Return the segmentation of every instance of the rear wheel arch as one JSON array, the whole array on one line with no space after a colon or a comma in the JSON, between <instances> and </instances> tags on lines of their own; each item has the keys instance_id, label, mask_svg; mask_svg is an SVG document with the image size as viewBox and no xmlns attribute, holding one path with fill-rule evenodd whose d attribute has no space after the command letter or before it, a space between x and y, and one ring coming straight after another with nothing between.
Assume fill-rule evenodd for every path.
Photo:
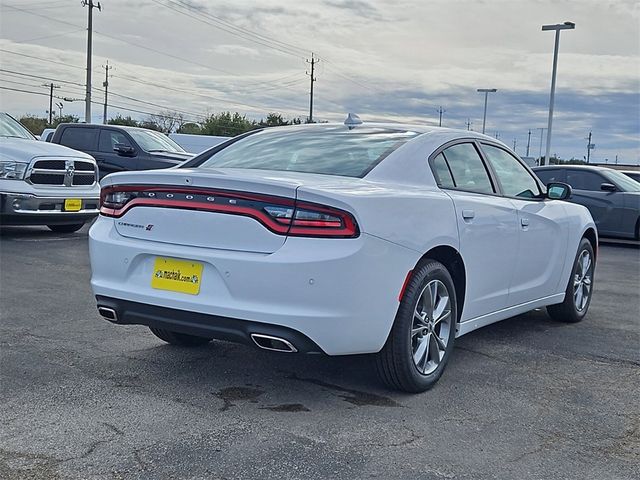
<instances>
[{"instance_id":1,"label":"rear wheel arch","mask_svg":"<svg viewBox=\"0 0 640 480\"><path fill-rule=\"evenodd\" d=\"M429 260L435 260L443 264L447 269L452 277L456 293L457 307L457 323L459 323L461 318L464 306L466 287L466 270L463 259L458 251L454 248L448 245L441 245L431 249L423 255L417 263L414 269Z\"/></svg>"},{"instance_id":2,"label":"rear wheel arch","mask_svg":"<svg viewBox=\"0 0 640 480\"><path fill-rule=\"evenodd\" d=\"M597 235L594 229L590 227L590 228L587 229L583 235L583 238L586 238L590 243L593 249L594 254L594 258L596 258L597 260L598 248Z\"/></svg>"}]
</instances>

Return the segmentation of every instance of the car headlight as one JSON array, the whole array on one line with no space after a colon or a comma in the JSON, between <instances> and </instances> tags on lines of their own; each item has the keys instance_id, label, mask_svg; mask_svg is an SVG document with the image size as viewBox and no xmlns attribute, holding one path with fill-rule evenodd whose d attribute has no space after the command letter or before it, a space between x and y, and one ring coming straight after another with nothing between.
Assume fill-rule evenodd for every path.
<instances>
[{"instance_id":1,"label":"car headlight","mask_svg":"<svg viewBox=\"0 0 640 480\"><path fill-rule=\"evenodd\" d=\"M0 179L4 179L23 180L28 166L26 163L15 162L15 161L0 160Z\"/></svg>"}]
</instances>

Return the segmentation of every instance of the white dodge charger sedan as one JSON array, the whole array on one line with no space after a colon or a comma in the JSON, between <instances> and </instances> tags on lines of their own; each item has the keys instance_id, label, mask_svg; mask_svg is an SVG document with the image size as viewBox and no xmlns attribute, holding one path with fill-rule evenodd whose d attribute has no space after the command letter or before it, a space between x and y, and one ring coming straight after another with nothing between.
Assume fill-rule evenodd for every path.
<instances>
[{"instance_id":1,"label":"white dodge charger sedan","mask_svg":"<svg viewBox=\"0 0 640 480\"><path fill-rule=\"evenodd\" d=\"M100 216L90 230L91 282L101 316L115 323L147 325L157 337L174 345L199 345L214 339L241 342L274 351L336 355L375 353L377 369L383 381L392 388L413 392L425 391L439 379L453 350L455 338L483 326L544 306L559 321L577 322L585 316L592 296L598 232L586 207L561 201L570 195L570 187L562 183L544 186L524 163L501 142L473 132L412 125L363 123L351 116L345 124L321 124L266 129L236 137L173 169L116 173L103 180Z\"/></svg>"}]
</instances>

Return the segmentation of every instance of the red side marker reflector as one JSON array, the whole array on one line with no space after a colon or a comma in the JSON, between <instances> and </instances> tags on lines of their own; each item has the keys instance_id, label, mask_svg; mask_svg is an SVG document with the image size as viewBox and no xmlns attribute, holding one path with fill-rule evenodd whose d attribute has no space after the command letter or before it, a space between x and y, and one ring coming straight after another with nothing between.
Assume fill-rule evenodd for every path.
<instances>
[{"instance_id":1,"label":"red side marker reflector","mask_svg":"<svg viewBox=\"0 0 640 480\"><path fill-rule=\"evenodd\" d=\"M412 274L412 270L410 270L407 274L399 294L398 299L399 303L401 301L404 295L407 286L411 278Z\"/></svg>"}]
</instances>

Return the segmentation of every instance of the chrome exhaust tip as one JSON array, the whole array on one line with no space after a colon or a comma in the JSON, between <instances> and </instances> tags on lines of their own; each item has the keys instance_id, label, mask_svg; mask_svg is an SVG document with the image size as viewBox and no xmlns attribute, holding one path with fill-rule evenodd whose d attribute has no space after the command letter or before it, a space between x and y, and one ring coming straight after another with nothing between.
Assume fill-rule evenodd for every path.
<instances>
[{"instance_id":1,"label":"chrome exhaust tip","mask_svg":"<svg viewBox=\"0 0 640 480\"><path fill-rule=\"evenodd\" d=\"M111 308L102 306L98 306L98 311L102 317L111 322L116 323L118 322L118 318L117 314L115 310Z\"/></svg>"},{"instance_id":2,"label":"chrome exhaust tip","mask_svg":"<svg viewBox=\"0 0 640 480\"><path fill-rule=\"evenodd\" d=\"M250 336L253 341L259 348L267 350L274 351L289 353L294 353L298 351L290 342L284 339L277 337L261 334L252 333Z\"/></svg>"}]
</instances>

